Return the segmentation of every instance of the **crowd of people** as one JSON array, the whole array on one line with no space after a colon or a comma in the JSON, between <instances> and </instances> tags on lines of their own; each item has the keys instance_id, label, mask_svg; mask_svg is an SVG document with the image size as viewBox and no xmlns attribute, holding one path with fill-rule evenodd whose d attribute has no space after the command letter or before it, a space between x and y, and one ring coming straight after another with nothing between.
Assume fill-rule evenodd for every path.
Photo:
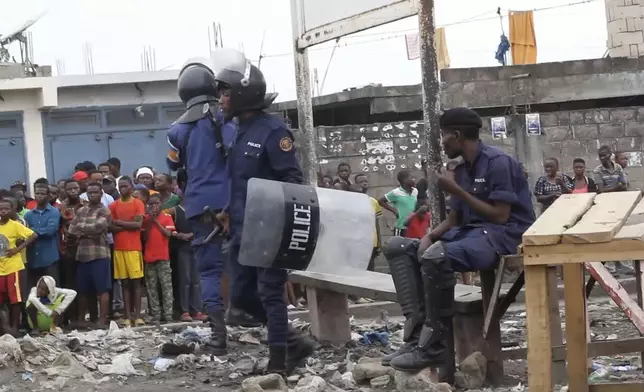
<instances>
[{"instance_id":1,"label":"crowd of people","mask_svg":"<svg viewBox=\"0 0 644 392\"><path fill-rule=\"evenodd\" d=\"M563 194L596 192L601 193L626 191L631 189L627 174L624 169L628 166L628 156L622 152L613 153L612 149L608 146L601 146L597 151L600 164L594 168L590 177L586 175L586 162L581 158L573 158L573 174L569 175L560 171L559 162L555 157L545 159L544 166L545 174L537 179L534 189L534 194L541 206L542 212L546 210ZM612 272L627 275L634 275L635 271L630 262L607 263L605 267Z\"/></svg>"},{"instance_id":2,"label":"crowd of people","mask_svg":"<svg viewBox=\"0 0 644 392\"><path fill-rule=\"evenodd\" d=\"M185 217L180 189L171 175L159 172L150 167L141 167L130 176L122 175L119 158L114 157L97 165L88 161L77 164L71 178L53 183L42 177L33 183L33 198L27 196L27 184L19 181L0 191L0 247L3 253L0 259L0 299L3 305L9 305L8 326L14 334L20 329L40 330L43 325L49 328L70 325L80 328L88 326L86 315L96 327L105 327L110 319L116 319L123 325L143 325L147 322L205 320L201 298L199 276L190 245L193 235ZM147 289L148 306L147 321L141 315L142 286Z\"/></svg>"}]
</instances>

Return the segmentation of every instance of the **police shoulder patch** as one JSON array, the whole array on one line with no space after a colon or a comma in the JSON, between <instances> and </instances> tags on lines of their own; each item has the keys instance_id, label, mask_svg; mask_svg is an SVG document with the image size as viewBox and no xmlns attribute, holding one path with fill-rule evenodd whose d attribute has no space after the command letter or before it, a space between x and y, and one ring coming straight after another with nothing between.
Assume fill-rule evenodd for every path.
<instances>
[{"instance_id":1,"label":"police shoulder patch","mask_svg":"<svg viewBox=\"0 0 644 392\"><path fill-rule=\"evenodd\" d=\"M293 147L293 140L289 137L284 137L280 139L279 145L281 150L285 152L291 151Z\"/></svg>"}]
</instances>

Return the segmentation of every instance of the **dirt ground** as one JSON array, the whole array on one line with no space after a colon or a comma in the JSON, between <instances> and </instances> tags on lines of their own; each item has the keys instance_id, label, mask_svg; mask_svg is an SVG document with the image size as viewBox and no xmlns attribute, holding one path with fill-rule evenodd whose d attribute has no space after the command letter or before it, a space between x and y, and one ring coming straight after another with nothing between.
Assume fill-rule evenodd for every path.
<instances>
[{"instance_id":1,"label":"dirt ground","mask_svg":"<svg viewBox=\"0 0 644 392\"><path fill-rule=\"evenodd\" d=\"M267 350L265 345L240 343L244 336L254 335L259 343L265 333L256 330L250 335L244 330L234 330L228 357L220 357L225 363L197 361L191 364L171 368L164 372L154 370L153 360L159 356L159 347L165 342L170 340L178 330L166 331L151 331L136 339L123 339L111 345L83 346L77 354L91 357L93 351L105 364L118 353L110 351L127 349L142 361L134 367L146 374L139 376L111 376L100 383L91 383L78 378L65 378L48 376L42 372L50 364L51 360L41 366L28 366L30 372L25 372L25 365L18 365L12 360L6 361L6 366L0 368L0 392L53 390L66 391L90 391L155 392L176 390L205 391L237 391L248 374L257 374L265 366ZM355 340L343 347L321 346L303 369L298 369L298 374L316 374L328 380L336 372L344 373L347 369L347 360L354 362L363 357L376 358L393 350L392 346L399 343L401 323L399 318L392 318L386 322L379 320L355 320L353 327ZM606 298L589 302L593 340L612 340L639 336L638 332L622 312ZM502 319L502 339L505 347L525 346L525 311L515 307ZM506 381L504 386L493 391L523 391L527 381L525 360L505 362ZM603 365L632 365L641 369L640 353L632 353L623 356L610 358L594 358L597 363ZM391 344L386 345L378 342L369 346L357 341L362 333L387 331ZM619 380L624 381L641 378L641 370L613 372L605 381ZM90 371L96 381L105 376L96 371ZM205 351L197 353L197 357L209 353ZM27 358L38 353L25 353ZM55 355L61 354L58 348ZM363 391L371 390L363 387Z\"/></svg>"}]
</instances>

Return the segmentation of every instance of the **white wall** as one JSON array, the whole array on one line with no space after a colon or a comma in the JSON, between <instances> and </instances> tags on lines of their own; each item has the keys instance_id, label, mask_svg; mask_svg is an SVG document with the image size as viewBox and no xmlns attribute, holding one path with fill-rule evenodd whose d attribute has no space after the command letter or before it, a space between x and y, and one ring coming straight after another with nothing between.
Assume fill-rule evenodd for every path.
<instances>
[{"instance_id":1,"label":"white wall","mask_svg":"<svg viewBox=\"0 0 644 392\"><path fill-rule=\"evenodd\" d=\"M69 77L35 78L0 80L0 112L22 112L25 147L29 184L39 177L47 177L44 143L43 113L52 109L149 104L179 102L176 90L175 74L161 73L137 73L118 75L90 75ZM136 89L135 82L142 91L142 96ZM159 77L159 81L154 81L154 77Z\"/></svg>"}]
</instances>

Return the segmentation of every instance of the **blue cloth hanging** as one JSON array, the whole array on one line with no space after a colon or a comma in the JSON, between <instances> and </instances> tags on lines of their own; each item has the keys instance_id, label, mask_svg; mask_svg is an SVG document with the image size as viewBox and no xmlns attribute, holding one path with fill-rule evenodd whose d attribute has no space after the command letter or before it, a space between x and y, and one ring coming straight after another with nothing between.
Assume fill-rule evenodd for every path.
<instances>
[{"instance_id":1,"label":"blue cloth hanging","mask_svg":"<svg viewBox=\"0 0 644 392\"><path fill-rule=\"evenodd\" d=\"M510 48L510 43L507 37L503 34L501 36L501 41L498 46L495 56L496 60L503 66L507 65L506 62L506 54Z\"/></svg>"}]
</instances>

